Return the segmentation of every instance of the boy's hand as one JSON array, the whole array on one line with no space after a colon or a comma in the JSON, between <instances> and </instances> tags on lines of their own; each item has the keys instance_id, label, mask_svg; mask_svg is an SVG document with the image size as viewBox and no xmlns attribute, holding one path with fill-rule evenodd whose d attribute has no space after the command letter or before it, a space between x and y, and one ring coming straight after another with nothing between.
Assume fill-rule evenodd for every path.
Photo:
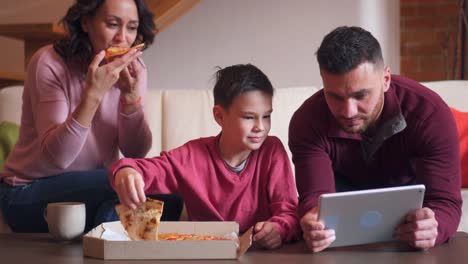
<instances>
[{"instance_id":1,"label":"boy's hand","mask_svg":"<svg viewBox=\"0 0 468 264\"><path fill-rule=\"evenodd\" d=\"M418 209L410 213L405 217L404 222L397 227L395 231L395 236L397 240L408 243L410 245L416 248L422 249L426 249L434 247L435 243L438 233L437 229L438 225L434 212L429 208L425 207L425 208Z\"/></svg>"},{"instance_id":2,"label":"boy's hand","mask_svg":"<svg viewBox=\"0 0 468 264\"><path fill-rule=\"evenodd\" d=\"M141 203L146 201L146 197L144 191L144 183L143 178L140 173L132 168L128 167L124 167L116 172L114 179L115 183L115 189L118 195L120 202L124 205L132 209L134 209Z\"/></svg>"},{"instance_id":3,"label":"boy's hand","mask_svg":"<svg viewBox=\"0 0 468 264\"><path fill-rule=\"evenodd\" d=\"M325 230L324 224L318 221L317 207L316 207L310 211L303 216L300 223L303 232L303 236L310 250L314 253L322 251L326 248L336 239L335 235L335 231L332 229Z\"/></svg>"},{"instance_id":4,"label":"boy's hand","mask_svg":"<svg viewBox=\"0 0 468 264\"><path fill-rule=\"evenodd\" d=\"M256 223L254 227L255 235L253 236L253 240L259 247L269 249L273 249L278 248L282 245L282 240L279 229L274 223L265 221L267 222L260 222Z\"/></svg>"}]
</instances>

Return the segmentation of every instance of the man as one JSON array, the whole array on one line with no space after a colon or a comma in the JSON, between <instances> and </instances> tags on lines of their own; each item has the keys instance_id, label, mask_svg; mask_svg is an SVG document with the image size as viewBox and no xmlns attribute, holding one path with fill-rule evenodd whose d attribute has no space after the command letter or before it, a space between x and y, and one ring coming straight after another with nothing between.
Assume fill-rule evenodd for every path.
<instances>
[{"instance_id":1,"label":"man","mask_svg":"<svg viewBox=\"0 0 468 264\"><path fill-rule=\"evenodd\" d=\"M323 223L317 221L317 203L320 194L338 191L366 189L425 183L426 191L423 208L409 213L395 231L395 238L416 248L427 249L445 242L456 232L461 214L459 147L456 125L449 108L438 95L417 82L390 73L390 69L384 66L380 45L368 31L357 27L339 27L326 36L317 52L317 56L324 88L306 100L293 116L289 130L289 145L292 152L296 173L296 184L299 192L301 225L308 246L312 252L318 252L328 247L335 239L335 230L325 230Z\"/></svg>"}]
</instances>

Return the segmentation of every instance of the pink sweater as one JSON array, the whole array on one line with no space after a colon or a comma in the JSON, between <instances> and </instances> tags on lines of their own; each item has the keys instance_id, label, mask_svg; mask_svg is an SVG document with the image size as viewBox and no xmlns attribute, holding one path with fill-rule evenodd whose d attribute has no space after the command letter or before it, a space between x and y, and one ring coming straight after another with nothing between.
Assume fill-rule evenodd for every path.
<instances>
[{"instance_id":1,"label":"pink sweater","mask_svg":"<svg viewBox=\"0 0 468 264\"><path fill-rule=\"evenodd\" d=\"M262 221L270 221L276 223L279 228L283 241L289 241L298 234L298 223L297 212L298 200L291 167L287 154L278 138L274 137L268 137L260 149L252 152L249 157L246 166L240 174L236 174L226 166L218 151L218 136L198 139L191 141L180 147L168 152L163 152L161 156L148 159L123 159L112 166L110 174L111 183L114 183L114 175L121 167L131 167L140 172L144 179L145 185L145 192L149 194L162 193L177 193L181 195L186 205L189 218L193 221L235 221L239 223L241 232L245 231L256 223Z\"/></svg>"},{"instance_id":2,"label":"pink sweater","mask_svg":"<svg viewBox=\"0 0 468 264\"><path fill-rule=\"evenodd\" d=\"M94 117L91 127L84 127L70 116L80 101L84 90L85 76L71 71L65 64L62 58L54 51L53 47L49 45L39 50L33 57L28 67L28 73L24 88L20 134L19 140L6 161L4 171L0 172L0 179L12 185L19 185L26 184L38 178L59 174L64 172L89 170L106 167L118 160L119 150L126 156L137 157L144 157L150 148L152 140L151 132L142 109L129 115L122 114L119 109L120 90L114 86L104 97ZM147 84L145 67L144 80L139 88L144 99Z\"/></svg>"}]
</instances>

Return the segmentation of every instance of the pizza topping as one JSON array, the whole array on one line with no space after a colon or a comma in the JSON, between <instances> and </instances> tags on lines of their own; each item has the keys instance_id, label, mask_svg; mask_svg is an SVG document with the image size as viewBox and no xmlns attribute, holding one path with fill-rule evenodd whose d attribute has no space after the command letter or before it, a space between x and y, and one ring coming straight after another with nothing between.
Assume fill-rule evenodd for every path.
<instances>
[{"instance_id":1,"label":"pizza topping","mask_svg":"<svg viewBox=\"0 0 468 264\"><path fill-rule=\"evenodd\" d=\"M159 240L230 240L227 238L209 235L186 234L180 233L165 233L163 234L159 234Z\"/></svg>"}]
</instances>

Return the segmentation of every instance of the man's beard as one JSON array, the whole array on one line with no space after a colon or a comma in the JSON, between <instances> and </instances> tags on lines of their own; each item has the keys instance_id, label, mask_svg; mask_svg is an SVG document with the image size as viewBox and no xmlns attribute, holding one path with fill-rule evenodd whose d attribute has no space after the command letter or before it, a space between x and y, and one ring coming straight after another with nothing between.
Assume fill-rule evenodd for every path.
<instances>
[{"instance_id":1,"label":"man's beard","mask_svg":"<svg viewBox=\"0 0 468 264\"><path fill-rule=\"evenodd\" d=\"M363 122L361 126L357 127L347 127L342 121L348 119L342 118L339 119L338 123L341 128L348 133L353 134L362 134L367 131L368 128L375 125L380 115L383 108L384 99L383 92L380 96L379 101L370 114L366 116L358 113L357 115L349 119L359 119Z\"/></svg>"}]
</instances>

